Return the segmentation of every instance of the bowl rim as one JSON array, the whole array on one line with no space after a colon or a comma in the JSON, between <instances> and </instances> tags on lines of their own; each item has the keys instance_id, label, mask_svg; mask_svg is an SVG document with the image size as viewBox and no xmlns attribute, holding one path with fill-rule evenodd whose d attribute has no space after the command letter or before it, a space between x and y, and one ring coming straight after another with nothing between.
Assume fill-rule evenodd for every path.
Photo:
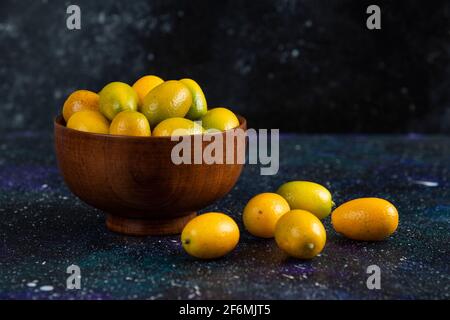
<instances>
[{"instance_id":1,"label":"bowl rim","mask_svg":"<svg viewBox=\"0 0 450 320\"><path fill-rule=\"evenodd\" d=\"M61 113L54 118L54 127L66 131L76 134L94 137L113 139L130 139L143 140L154 139L169 140L173 141L171 136L137 136L117 135L96 133L81 131L69 128L65 125L65 121ZM228 130L215 132L209 132L198 134L191 135L187 135L175 136L178 137L189 137L203 135L201 136L209 135L224 134L233 131L237 129L247 130L247 123L246 119L242 116L235 113L235 114L239 121L239 126Z\"/></svg>"}]
</instances>

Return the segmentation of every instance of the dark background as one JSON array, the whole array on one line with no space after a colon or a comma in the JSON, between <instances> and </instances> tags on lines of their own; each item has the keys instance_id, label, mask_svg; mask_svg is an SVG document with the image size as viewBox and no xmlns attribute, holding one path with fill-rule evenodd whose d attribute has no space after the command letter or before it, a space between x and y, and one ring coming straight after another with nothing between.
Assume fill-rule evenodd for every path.
<instances>
[{"instance_id":1,"label":"dark background","mask_svg":"<svg viewBox=\"0 0 450 320\"><path fill-rule=\"evenodd\" d=\"M247 117L253 128L280 128L285 131L312 132L403 132L450 133L449 61L450 43L450 1L350 1L346 0L210 1L115 1L62 1L0 0L0 129L51 130L52 117L58 113L69 92L82 88L98 91L109 81L123 81L131 84L143 74L156 74L166 79L193 78L202 85L210 105L229 107ZM380 4L382 15L382 30L371 31L366 28L366 9L369 4ZM66 28L66 8L70 3L81 6L81 30L71 31Z\"/></svg>"}]
</instances>

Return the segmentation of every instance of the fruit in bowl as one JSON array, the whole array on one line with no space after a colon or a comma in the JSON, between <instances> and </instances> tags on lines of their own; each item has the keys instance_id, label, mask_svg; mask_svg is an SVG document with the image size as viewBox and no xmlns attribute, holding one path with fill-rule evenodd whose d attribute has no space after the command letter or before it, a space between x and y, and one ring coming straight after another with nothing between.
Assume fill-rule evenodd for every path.
<instances>
[{"instance_id":1,"label":"fruit in bowl","mask_svg":"<svg viewBox=\"0 0 450 320\"><path fill-rule=\"evenodd\" d=\"M157 76L153 75L147 75L142 77L135 82L132 87L136 92L138 95L138 105L141 106L146 95L154 88L160 84L164 82L164 80Z\"/></svg>"},{"instance_id":2,"label":"fruit in bowl","mask_svg":"<svg viewBox=\"0 0 450 320\"><path fill-rule=\"evenodd\" d=\"M76 113L71 117L67 123L67 127L75 130L87 132L103 134L108 134L110 126L108 121L100 112L96 111L85 110Z\"/></svg>"},{"instance_id":3,"label":"fruit in bowl","mask_svg":"<svg viewBox=\"0 0 450 320\"><path fill-rule=\"evenodd\" d=\"M72 114L66 119L59 115L55 120L54 127L56 156L61 173L70 190L86 203L107 213L106 225L109 229L120 233L132 235L156 235L180 233L184 226L195 216L196 212L227 194L238 180L243 167L241 163L227 164L225 152L222 163L192 165L188 163L174 164L171 152L178 142L171 139L172 135L212 134L223 135L224 148L233 148L234 154L245 152L245 144L238 143L236 135L233 141L227 141L225 131L212 133L206 132L199 122L185 118L193 103L191 90L180 81L172 80L153 86L152 81L140 83L139 88L141 93L150 88L144 99L144 104L139 106L139 95L134 88L124 84L115 82L104 87L99 94L98 110L86 103L86 107L74 108ZM169 82L172 87L172 81L178 82L175 87L182 90L182 108L169 109L175 105L165 96L172 93L166 88L158 88ZM142 112L146 101L156 101L158 105L157 119L151 117L152 113ZM246 130L245 118L232 114L239 120L231 130ZM201 146L204 150L212 141L207 139L202 139ZM194 155L196 145L192 143L190 151ZM202 112L196 112L199 119ZM163 97L158 96L162 91Z\"/></svg>"},{"instance_id":4,"label":"fruit in bowl","mask_svg":"<svg viewBox=\"0 0 450 320\"><path fill-rule=\"evenodd\" d=\"M153 131L153 136L162 136L183 135L201 134L205 131L202 126L195 122L184 118L169 118L164 120L157 125Z\"/></svg>"},{"instance_id":5,"label":"fruit in bowl","mask_svg":"<svg viewBox=\"0 0 450 320\"><path fill-rule=\"evenodd\" d=\"M151 132L149 123L146 117L142 114L135 111L127 110L121 112L115 116L109 128L109 133L115 135L141 136L150 136Z\"/></svg>"},{"instance_id":6,"label":"fruit in bowl","mask_svg":"<svg viewBox=\"0 0 450 320\"><path fill-rule=\"evenodd\" d=\"M154 75L146 75L137 80L132 86L122 82L112 82L104 86L98 94L88 90L77 90L68 97L63 106L63 116L67 126L71 129L94 133L131 136L149 136L153 135L158 136L186 135L201 134L208 130L217 131L225 131L239 127L240 123L238 118L230 109L219 107L208 110L207 102L203 91L198 83L191 79L171 80L165 81ZM69 125L70 118L81 111L91 111L91 113L85 113L76 116L74 121Z\"/></svg>"},{"instance_id":7,"label":"fruit in bowl","mask_svg":"<svg viewBox=\"0 0 450 320\"><path fill-rule=\"evenodd\" d=\"M138 96L136 92L127 84L120 82L113 82L108 84L100 91L99 96L99 108L101 113L110 120L112 121L119 112L127 110L136 111L138 102Z\"/></svg>"}]
</instances>

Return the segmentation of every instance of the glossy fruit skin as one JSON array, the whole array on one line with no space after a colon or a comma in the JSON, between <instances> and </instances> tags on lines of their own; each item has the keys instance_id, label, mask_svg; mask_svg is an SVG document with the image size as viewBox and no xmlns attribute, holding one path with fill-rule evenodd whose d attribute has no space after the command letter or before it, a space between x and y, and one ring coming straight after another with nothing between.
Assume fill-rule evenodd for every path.
<instances>
[{"instance_id":1,"label":"glossy fruit skin","mask_svg":"<svg viewBox=\"0 0 450 320\"><path fill-rule=\"evenodd\" d=\"M128 84L120 82L111 82L102 89L99 94L100 97L99 102L100 111L107 119L112 120L119 112L127 110L137 111L138 97L137 93Z\"/></svg>"},{"instance_id":2,"label":"glossy fruit skin","mask_svg":"<svg viewBox=\"0 0 450 320\"><path fill-rule=\"evenodd\" d=\"M153 75L146 75L137 80L132 86L132 87L136 92L138 96L138 105L142 107L143 100L146 95L154 88L164 82L164 80L157 76Z\"/></svg>"},{"instance_id":3,"label":"glossy fruit skin","mask_svg":"<svg viewBox=\"0 0 450 320\"><path fill-rule=\"evenodd\" d=\"M290 256L301 259L311 259L320 253L324 248L326 241L326 232L324 227L320 220L316 216L309 212L304 210L291 210L282 216L278 221L275 231L275 239L278 246Z\"/></svg>"},{"instance_id":4,"label":"glossy fruit skin","mask_svg":"<svg viewBox=\"0 0 450 320\"><path fill-rule=\"evenodd\" d=\"M207 106L207 102L204 94L201 88L198 83L191 79L185 78L178 81L182 82L190 91L192 96L192 104L189 109L188 113L184 116L188 119L193 120L197 120L207 113L208 109Z\"/></svg>"},{"instance_id":5,"label":"glossy fruit skin","mask_svg":"<svg viewBox=\"0 0 450 320\"><path fill-rule=\"evenodd\" d=\"M163 83L157 86L148 93L143 100L143 104L141 107L141 111L147 118L152 128L155 127L157 124L166 119L176 117L184 117L188 111L192 103L192 95L189 89L184 84L179 81L171 80Z\"/></svg>"},{"instance_id":6,"label":"glossy fruit skin","mask_svg":"<svg viewBox=\"0 0 450 320\"><path fill-rule=\"evenodd\" d=\"M98 111L85 110L77 112L71 116L67 124L67 127L75 130L93 133L105 134L109 134L109 123L107 119Z\"/></svg>"},{"instance_id":7,"label":"glossy fruit skin","mask_svg":"<svg viewBox=\"0 0 450 320\"><path fill-rule=\"evenodd\" d=\"M340 233L346 237L351 239L365 241L380 241L385 239L395 232L398 226L399 219L398 212L393 204L383 199L377 198L360 198L346 202L335 209L332 214L332 224L336 232Z\"/></svg>"},{"instance_id":8,"label":"glossy fruit skin","mask_svg":"<svg viewBox=\"0 0 450 320\"><path fill-rule=\"evenodd\" d=\"M292 181L286 183L279 187L277 193L284 197L289 204L292 210L297 209L309 211L315 215L320 219L327 217L331 212L333 204L331 193L326 188L319 184L307 181Z\"/></svg>"},{"instance_id":9,"label":"glossy fruit skin","mask_svg":"<svg viewBox=\"0 0 450 320\"><path fill-rule=\"evenodd\" d=\"M170 118L162 121L154 128L153 132L153 136L177 136L186 135L201 134L203 133L203 129L200 125L193 121L183 118L175 117L177 118Z\"/></svg>"},{"instance_id":10,"label":"glossy fruit skin","mask_svg":"<svg viewBox=\"0 0 450 320\"><path fill-rule=\"evenodd\" d=\"M115 116L111 124L109 129L109 133L113 135L138 136L150 136L151 134L150 126L145 116L141 113L134 111L127 110L121 112Z\"/></svg>"},{"instance_id":11,"label":"glossy fruit skin","mask_svg":"<svg viewBox=\"0 0 450 320\"><path fill-rule=\"evenodd\" d=\"M275 229L276 224L281 216L290 211L289 205L285 199L276 193L261 193L250 199L245 208L243 214L243 222L246 229L254 236L265 238L270 238L274 237Z\"/></svg>"},{"instance_id":12,"label":"glossy fruit skin","mask_svg":"<svg viewBox=\"0 0 450 320\"><path fill-rule=\"evenodd\" d=\"M229 129L235 128L239 126L239 121L235 114L231 110L224 108L220 107L209 110L201 119L202 121L202 126L207 130L212 129L216 129L222 131L231 130Z\"/></svg>"},{"instance_id":13,"label":"glossy fruit skin","mask_svg":"<svg viewBox=\"0 0 450 320\"><path fill-rule=\"evenodd\" d=\"M66 100L63 106L63 117L66 122L67 123L71 116L76 112L86 110L99 111L99 96L97 93L87 90L77 90L70 94Z\"/></svg>"},{"instance_id":14,"label":"glossy fruit skin","mask_svg":"<svg viewBox=\"0 0 450 320\"><path fill-rule=\"evenodd\" d=\"M212 259L221 257L232 251L238 243L239 239L239 229L235 221L230 217L222 213L214 212L210 212L198 216L190 221L183 230L181 236L182 245L186 252L192 256L202 259Z\"/></svg>"}]
</instances>

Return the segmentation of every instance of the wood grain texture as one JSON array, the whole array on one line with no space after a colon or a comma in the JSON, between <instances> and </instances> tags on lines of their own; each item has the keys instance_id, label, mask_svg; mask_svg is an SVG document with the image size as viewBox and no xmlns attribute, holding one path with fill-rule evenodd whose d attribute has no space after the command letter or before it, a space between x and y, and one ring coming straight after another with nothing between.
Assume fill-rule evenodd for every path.
<instances>
[{"instance_id":1,"label":"wood grain texture","mask_svg":"<svg viewBox=\"0 0 450 320\"><path fill-rule=\"evenodd\" d=\"M117 136L87 133L66 128L63 118L59 115L54 123L55 148L58 165L65 182L73 193L86 203L108 213L107 225L109 229L126 234L139 235L155 235L179 233L187 222L195 216L195 212L214 202L228 193L236 183L242 171L243 164L185 164L175 165L171 159L171 151L178 141L171 141L170 137L139 137ZM238 138L234 138L233 144L234 152L245 152L245 144L236 143ZM246 120L240 116L240 129L246 130ZM202 141L203 149L212 142ZM225 140L225 133L217 133ZM191 154L195 151L192 143Z\"/></svg>"}]
</instances>

